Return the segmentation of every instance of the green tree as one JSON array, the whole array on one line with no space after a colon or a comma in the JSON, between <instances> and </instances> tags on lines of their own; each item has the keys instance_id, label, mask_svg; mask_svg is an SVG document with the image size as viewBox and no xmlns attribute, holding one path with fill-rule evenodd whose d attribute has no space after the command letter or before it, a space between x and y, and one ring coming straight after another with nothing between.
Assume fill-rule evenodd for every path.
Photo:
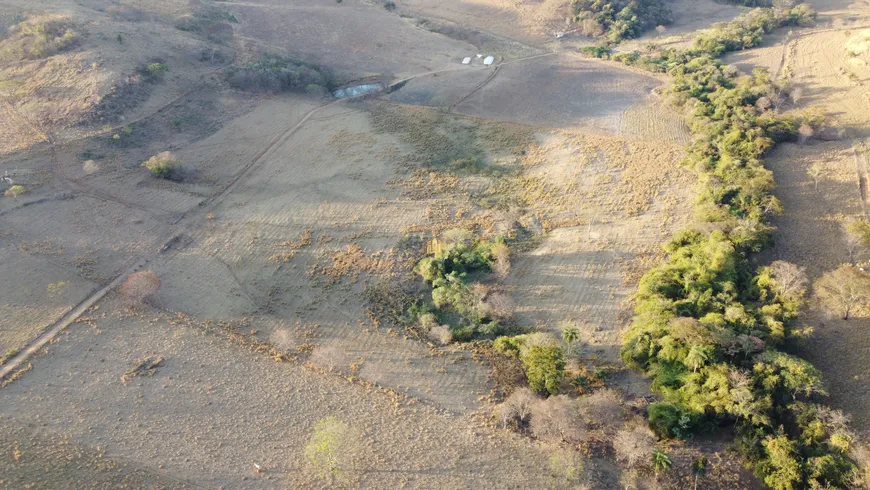
<instances>
[{"instance_id":1,"label":"green tree","mask_svg":"<svg viewBox=\"0 0 870 490\"><path fill-rule=\"evenodd\" d=\"M565 363L562 350L559 346L541 345L531 345L521 353L521 359L524 365L529 385L532 389L540 393L557 394L564 376Z\"/></svg>"},{"instance_id":2,"label":"green tree","mask_svg":"<svg viewBox=\"0 0 870 490\"><path fill-rule=\"evenodd\" d=\"M4 192L4 196L16 198L25 192L25 188L20 185L13 185Z\"/></svg>"}]
</instances>

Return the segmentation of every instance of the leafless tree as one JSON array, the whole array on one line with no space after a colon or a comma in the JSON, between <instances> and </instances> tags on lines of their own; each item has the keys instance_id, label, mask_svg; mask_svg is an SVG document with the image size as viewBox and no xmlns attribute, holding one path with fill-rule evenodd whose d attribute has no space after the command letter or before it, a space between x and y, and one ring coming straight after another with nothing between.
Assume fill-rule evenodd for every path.
<instances>
[{"instance_id":1,"label":"leafless tree","mask_svg":"<svg viewBox=\"0 0 870 490\"><path fill-rule=\"evenodd\" d=\"M492 267L494 272L497 274L500 279L505 279L508 275L511 267L510 258L510 254L508 246L503 243L498 243L492 247L492 251L494 262Z\"/></svg>"},{"instance_id":2,"label":"leafless tree","mask_svg":"<svg viewBox=\"0 0 870 490\"><path fill-rule=\"evenodd\" d=\"M800 87L795 87L791 90L790 95L792 102L795 106L796 105L802 100L803 96L803 89Z\"/></svg>"},{"instance_id":3,"label":"leafless tree","mask_svg":"<svg viewBox=\"0 0 870 490\"><path fill-rule=\"evenodd\" d=\"M845 242L849 256L850 263L855 263L854 259L857 252L870 244L870 222L863 219L849 219L843 224L843 228L845 237Z\"/></svg>"},{"instance_id":4,"label":"leafless tree","mask_svg":"<svg viewBox=\"0 0 870 490\"><path fill-rule=\"evenodd\" d=\"M288 352L293 350L297 345L293 335L289 329L283 328L275 329L270 336L270 341L280 350Z\"/></svg>"},{"instance_id":5,"label":"leafless tree","mask_svg":"<svg viewBox=\"0 0 870 490\"><path fill-rule=\"evenodd\" d=\"M428 334L429 338L434 341L444 345L450 344L453 340L453 336L448 326L444 325L437 325L430 328Z\"/></svg>"},{"instance_id":6,"label":"leafless tree","mask_svg":"<svg viewBox=\"0 0 870 490\"><path fill-rule=\"evenodd\" d=\"M533 434L540 439L576 444L582 440L585 434L585 426L579 412L578 407L574 400L564 395L558 395L545 399L541 399L532 404L531 419L531 429Z\"/></svg>"},{"instance_id":7,"label":"leafless tree","mask_svg":"<svg viewBox=\"0 0 870 490\"><path fill-rule=\"evenodd\" d=\"M813 127L806 123L804 123L799 127L798 132L798 142L800 145L804 145L808 139L812 138L815 133L815 131Z\"/></svg>"},{"instance_id":8,"label":"leafless tree","mask_svg":"<svg viewBox=\"0 0 870 490\"><path fill-rule=\"evenodd\" d=\"M493 293L488 295L481 305L483 313L489 317L501 321L507 321L513 318L515 308L515 304L509 296L503 293Z\"/></svg>"},{"instance_id":9,"label":"leafless tree","mask_svg":"<svg viewBox=\"0 0 870 490\"><path fill-rule=\"evenodd\" d=\"M821 277L814 285L816 294L824 306L832 310L844 320L848 320L850 315L856 307L866 303L870 294L870 277L864 272L849 264L845 264Z\"/></svg>"},{"instance_id":10,"label":"leafless tree","mask_svg":"<svg viewBox=\"0 0 870 490\"><path fill-rule=\"evenodd\" d=\"M343 350L336 346L327 345L323 345L315 348L311 353L309 360L313 364L322 368L330 372L335 372L341 374L349 374L352 360Z\"/></svg>"},{"instance_id":11,"label":"leafless tree","mask_svg":"<svg viewBox=\"0 0 870 490\"><path fill-rule=\"evenodd\" d=\"M120 293L131 302L138 304L143 303L159 291L161 281L155 273L151 271L141 271L129 275L119 289Z\"/></svg>"},{"instance_id":12,"label":"leafless tree","mask_svg":"<svg viewBox=\"0 0 870 490\"><path fill-rule=\"evenodd\" d=\"M776 281L776 292L782 297L798 299L804 296L809 281L806 273L806 269L785 261L778 260L770 264L771 273Z\"/></svg>"},{"instance_id":13,"label":"leafless tree","mask_svg":"<svg viewBox=\"0 0 870 490\"><path fill-rule=\"evenodd\" d=\"M613 446L618 460L625 462L628 468L638 467L649 464L650 458L655 448L656 439L653 433L642 420L637 420L625 426L617 433L613 440Z\"/></svg>"},{"instance_id":14,"label":"leafless tree","mask_svg":"<svg viewBox=\"0 0 870 490\"><path fill-rule=\"evenodd\" d=\"M597 391L579 401L580 410L588 424L594 424L600 428L609 429L614 428L623 421L623 413L621 405L622 400L619 394L613 390L605 388Z\"/></svg>"},{"instance_id":15,"label":"leafless tree","mask_svg":"<svg viewBox=\"0 0 870 490\"><path fill-rule=\"evenodd\" d=\"M525 387L516 389L500 406L498 410L503 423L503 427L506 429L509 423L515 423L522 424L527 423L532 412L532 406L540 399L533 391Z\"/></svg>"},{"instance_id":16,"label":"leafless tree","mask_svg":"<svg viewBox=\"0 0 870 490\"><path fill-rule=\"evenodd\" d=\"M819 163L815 163L807 169L807 175L813 180L814 184L814 190L818 191L818 185L820 177L823 175L823 168Z\"/></svg>"}]
</instances>

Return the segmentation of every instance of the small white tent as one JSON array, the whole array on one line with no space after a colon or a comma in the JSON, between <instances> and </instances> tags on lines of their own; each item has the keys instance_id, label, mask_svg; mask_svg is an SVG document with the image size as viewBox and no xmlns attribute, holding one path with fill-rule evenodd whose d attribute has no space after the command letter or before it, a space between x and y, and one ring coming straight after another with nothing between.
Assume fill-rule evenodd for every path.
<instances>
[{"instance_id":1,"label":"small white tent","mask_svg":"<svg viewBox=\"0 0 870 490\"><path fill-rule=\"evenodd\" d=\"M492 65L494 61L494 57L492 56L488 56L483 60L484 65Z\"/></svg>"}]
</instances>

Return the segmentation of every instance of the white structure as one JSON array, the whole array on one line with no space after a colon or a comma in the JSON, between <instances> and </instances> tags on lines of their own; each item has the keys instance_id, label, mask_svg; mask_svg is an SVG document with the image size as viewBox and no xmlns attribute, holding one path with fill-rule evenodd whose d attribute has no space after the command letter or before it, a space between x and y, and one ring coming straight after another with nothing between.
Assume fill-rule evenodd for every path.
<instances>
[{"instance_id":1,"label":"white structure","mask_svg":"<svg viewBox=\"0 0 870 490\"><path fill-rule=\"evenodd\" d=\"M466 64L467 65L471 63L472 58L470 57L466 57L462 60L462 64Z\"/></svg>"},{"instance_id":2,"label":"white structure","mask_svg":"<svg viewBox=\"0 0 870 490\"><path fill-rule=\"evenodd\" d=\"M494 61L494 57L492 56L488 56L484 59L483 64L486 65L492 65Z\"/></svg>"}]
</instances>

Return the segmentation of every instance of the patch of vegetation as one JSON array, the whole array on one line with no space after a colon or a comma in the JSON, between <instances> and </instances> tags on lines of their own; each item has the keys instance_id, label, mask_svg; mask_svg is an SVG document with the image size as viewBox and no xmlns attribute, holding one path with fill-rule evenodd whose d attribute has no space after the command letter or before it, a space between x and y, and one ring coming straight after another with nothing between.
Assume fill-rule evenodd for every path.
<instances>
[{"instance_id":1,"label":"patch of vegetation","mask_svg":"<svg viewBox=\"0 0 870 490\"><path fill-rule=\"evenodd\" d=\"M4 196L9 197L16 198L25 193L26 189L20 185L13 185L4 191Z\"/></svg>"},{"instance_id":2,"label":"patch of vegetation","mask_svg":"<svg viewBox=\"0 0 870 490\"><path fill-rule=\"evenodd\" d=\"M191 14L185 15L178 18L175 22L175 27L182 31L195 33L203 36L211 41L224 44L228 44L233 39L233 29L231 24L238 23L237 18L230 12L224 9L212 6L202 6Z\"/></svg>"},{"instance_id":3,"label":"patch of vegetation","mask_svg":"<svg viewBox=\"0 0 870 490\"><path fill-rule=\"evenodd\" d=\"M638 37L644 32L657 26L670 24L673 20L669 7L661 0L572 0L575 23L579 24L586 35L601 36L612 42L617 42Z\"/></svg>"},{"instance_id":4,"label":"patch of vegetation","mask_svg":"<svg viewBox=\"0 0 870 490\"><path fill-rule=\"evenodd\" d=\"M537 393L555 395L559 393L562 381L564 377L566 364L563 348L554 342L540 341L541 336L531 335L519 335L512 337L503 336L496 339L493 346L496 350L512 357L520 359L524 368L529 387Z\"/></svg>"},{"instance_id":5,"label":"patch of vegetation","mask_svg":"<svg viewBox=\"0 0 870 490\"><path fill-rule=\"evenodd\" d=\"M614 55L619 61L670 74L672 99L689 113L695 140L684 163L697 171L703 185L696 212L707 231L680 231L666 246L667 262L649 271L640 281L633 320L620 353L625 362L653 377L652 388L665 399L649 408L650 425L661 437L682 437L724 425L736 427L738 447L767 485L777 489L814 488L843 488L859 470L848 454L854 439L841 414L818 403L826 394L819 372L806 361L785 352L809 333L795 324L804 297L806 277L792 264L776 263L753 272L748 256L763 249L772 241L769 217L781 208L772 191L774 184L771 172L763 167L762 158L779 141L797 140L802 118L777 115L771 108L777 89L763 70L745 78L714 58L724 53L757 45L763 34L781 26L803 24L814 17L814 11L803 5L787 10L756 10L741 19L705 33L686 51L671 49L650 57L634 53Z\"/></svg>"},{"instance_id":6,"label":"patch of vegetation","mask_svg":"<svg viewBox=\"0 0 870 490\"><path fill-rule=\"evenodd\" d=\"M156 60L139 66L136 71L147 81L154 83L164 80L164 75L168 70L168 66L160 61Z\"/></svg>"},{"instance_id":7,"label":"patch of vegetation","mask_svg":"<svg viewBox=\"0 0 870 490\"><path fill-rule=\"evenodd\" d=\"M294 91L298 92L312 90L316 87L328 90L334 87L335 80L330 72L322 67L301 61L293 60L275 54L268 54L242 67L233 67L227 70L227 79L233 87L245 90L258 90L272 92Z\"/></svg>"},{"instance_id":8,"label":"patch of vegetation","mask_svg":"<svg viewBox=\"0 0 870 490\"><path fill-rule=\"evenodd\" d=\"M8 37L0 42L0 59L12 60L41 59L69 50L77 46L81 41L82 37L80 33L74 29L74 25L68 18L58 17L37 17L21 22L9 29Z\"/></svg>"},{"instance_id":9,"label":"patch of vegetation","mask_svg":"<svg viewBox=\"0 0 870 490\"><path fill-rule=\"evenodd\" d=\"M412 306L409 311L411 321L423 320L429 328L446 325L453 340L462 341L484 338L493 339L517 330L512 321L513 307L508 297L495 291L485 282L489 273L498 268L498 249L506 246L502 240L491 242L483 239L465 238L446 245L434 241L429 254L418 262L414 269L431 289L431 300L424 300Z\"/></svg>"},{"instance_id":10,"label":"patch of vegetation","mask_svg":"<svg viewBox=\"0 0 870 490\"><path fill-rule=\"evenodd\" d=\"M141 166L147 168L154 177L179 182L184 180L192 174L191 169L184 165L183 162L176 158L169 152L162 152L153 156L141 164Z\"/></svg>"}]
</instances>

